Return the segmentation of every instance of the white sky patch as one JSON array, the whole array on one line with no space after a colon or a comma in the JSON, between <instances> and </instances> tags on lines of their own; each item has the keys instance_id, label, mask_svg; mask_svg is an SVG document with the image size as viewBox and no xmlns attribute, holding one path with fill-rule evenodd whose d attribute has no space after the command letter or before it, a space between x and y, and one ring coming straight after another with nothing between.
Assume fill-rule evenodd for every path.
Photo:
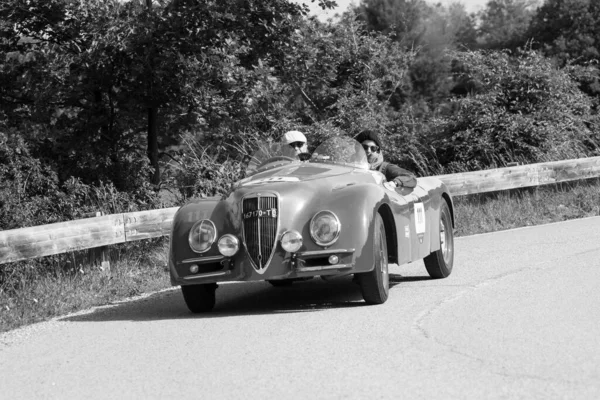
<instances>
[{"instance_id":1,"label":"white sky patch","mask_svg":"<svg viewBox=\"0 0 600 400\"><path fill-rule=\"evenodd\" d=\"M309 0L291 0L291 1L299 4L304 3L309 6L311 14L318 16L320 20L325 20L339 14L343 13L351 4L356 5L360 4L360 0L335 0L339 6L334 9L325 11L320 8L317 1L313 3ZM463 4L468 13L475 13L482 10L489 0L425 0L431 4L441 4L445 6L458 2Z\"/></svg>"}]
</instances>

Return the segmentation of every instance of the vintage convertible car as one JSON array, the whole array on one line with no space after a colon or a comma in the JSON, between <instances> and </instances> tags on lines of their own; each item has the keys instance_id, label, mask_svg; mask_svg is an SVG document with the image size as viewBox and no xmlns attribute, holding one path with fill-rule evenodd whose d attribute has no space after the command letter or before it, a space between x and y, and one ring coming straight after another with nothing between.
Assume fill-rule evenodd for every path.
<instances>
[{"instance_id":1,"label":"vintage convertible car","mask_svg":"<svg viewBox=\"0 0 600 400\"><path fill-rule=\"evenodd\" d=\"M387 300L389 292L388 261L400 265L422 259L431 278L445 278L452 272L454 249L454 214L451 196L442 181L431 177L419 178L417 187L389 189L381 172L369 171L366 155L360 144L351 138L341 136L331 138L318 147L308 161L300 161L291 147L279 144L266 145L251 158L244 179L235 183L229 194L220 198L198 199L180 208L174 217L169 255L170 278L173 285L180 285L187 306L193 312L206 312L214 308L217 283L228 281L268 281L276 287L316 276L327 277L354 274L366 303L381 304Z\"/></svg>"}]
</instances>

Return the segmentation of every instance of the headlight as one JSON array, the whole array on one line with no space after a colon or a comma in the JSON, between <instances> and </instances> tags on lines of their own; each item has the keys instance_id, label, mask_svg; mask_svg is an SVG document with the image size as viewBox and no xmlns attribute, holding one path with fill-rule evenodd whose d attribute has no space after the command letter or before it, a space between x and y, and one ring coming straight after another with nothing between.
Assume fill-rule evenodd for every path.
<instances>
[{"instance_id":1,"label":"headlight","mask_svg":"<svg viewBox=\"0 0 600 400\"><path fill-rule=\"evenodd\" d=\"M285 251L293 253L297 251L302 247L303 241L302 237L300 233L294 230L290 231L287 231L282 235L281 244L282 247Z\"/></svg>"},{"instance_id":2,"label":"headlight","mask_svg":"<svg viewBox=\"0 0 600 400\"><path fill-rule=\"evenodd\" d=\"M218 248L220 253L226 257L230 257L234 255L238 252L239 248L239 240L234 236L230 234L226 234L219 239L218 244Z\"/></svg>"},{"instance_id":3,"label":"headlight","mask_svg":"<svg viewBox=\"0 0 600 400\"><path fill-rule=\"evenodd\" d=\"M216 227L212 221L206 219L197 222L193 225L189 233L188 240L191 249L198 253L202 253L208 251L216 239L217 233Z\"/></svg>"},{"instance_id":4,"label":"headlight","mask_svg":"<svg viewBox=\"0 0 600 400\"><path fill-rule=\"evenodd\" d=\"M319 211L312 219L310 223L310 234L315 243L321 246L329 246L337 241L341 228L340 222L337 216L331 211Z\"/></svg>"}]
</instances>

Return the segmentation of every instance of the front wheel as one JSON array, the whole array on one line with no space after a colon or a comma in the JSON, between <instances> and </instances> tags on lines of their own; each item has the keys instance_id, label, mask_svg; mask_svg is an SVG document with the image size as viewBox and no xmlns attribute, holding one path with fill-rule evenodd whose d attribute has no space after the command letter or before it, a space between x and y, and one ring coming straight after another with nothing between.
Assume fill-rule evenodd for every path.
<instances>
[{"instance_id":1,"label":"front wheel","mask_svg":"<svg viewBox=\"0 0 600 400\"><path fill-rule=\"evenodd\" d=\"M182 293L186 304L189 310L194 313L202 313L211 311L214 307L216 302L216 293L217 283L211 283L209 284L189 285L181 286Z\"/></svg>"},{"instance_id":2,"label":"front wheel","mask_svg":"<svg viewBox=\"0 0 600 400\"><path fill-rule=\"evenodd\" d=\"M374 262L374 267L372 271L364 273L356 274L358 279L362 294L364 299L367 304L382 304L388 299L389 293L388 255L385 229L382 218L380 214L376 214L375 221L373 244Z\"/></svg>"},{"instance_id":3,"label":"front wheel","mask_svg":"<svg viewBox=\"0 0 600 400\"><path fill-rule=\"evenodd\" d=\"M435 279L446 278L452 272L454 255L454 238L451 214L447 202L443 201L440 213L440 249L428 255L424 260L426 268L430 277Z\"/></svg>"}]
</instances>

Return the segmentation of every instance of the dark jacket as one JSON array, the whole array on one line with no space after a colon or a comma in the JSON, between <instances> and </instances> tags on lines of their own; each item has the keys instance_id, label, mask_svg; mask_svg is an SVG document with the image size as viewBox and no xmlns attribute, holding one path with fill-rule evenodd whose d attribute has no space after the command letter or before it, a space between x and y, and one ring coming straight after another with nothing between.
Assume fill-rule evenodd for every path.
<instances>
[{"instance_id":1,"label":"dark jacket","mask_svg":"<svg viewBox=\"0 0 600 400\"><path fill-rule=\"evenodd\" d=\"M387 181L394 181L398 187L413 188L416 186L417 182L415 175L408 171L396 165L384 161L377 170L385 175Z\"/></svg>"}]
</instances>

